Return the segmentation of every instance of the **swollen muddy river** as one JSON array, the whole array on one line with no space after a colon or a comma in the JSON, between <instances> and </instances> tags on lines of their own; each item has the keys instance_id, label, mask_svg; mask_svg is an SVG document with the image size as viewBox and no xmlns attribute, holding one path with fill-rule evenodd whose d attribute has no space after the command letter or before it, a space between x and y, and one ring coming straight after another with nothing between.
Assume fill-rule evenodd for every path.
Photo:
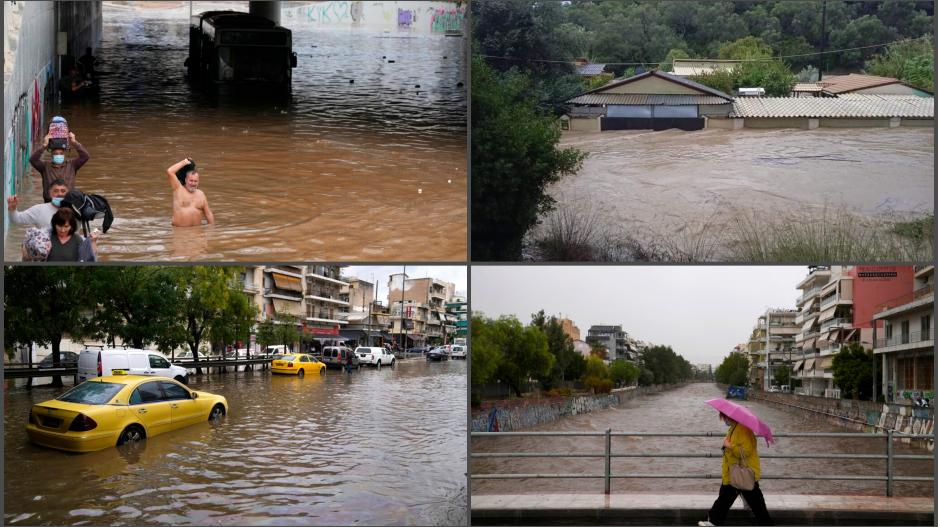
<instances>
[{"instance_id":1,"label":"swollen muddy river","mask_svg":"<svg viewBox=\"0 0 938 527\"><path fill-rule=\"evenodd\" d=\"M283 18L282 23L293 31L293 49L298 56L289 99L263 100L241 96L207 96L186 83L183 64L188 54L188 2L163 2L150 7L138 2L132 6L104 3L101 49L95 49L101 75L101 97L48 108L45 115L63 115L92 158L78 173L77 188L107 197L116 217L113 228L98 241L101 260L274 260L281 261L314 260L370 261L409 260L464 261L467 243L466 106L465 39L457 37L350 29L321 29L294 18ZM186 156L195 159L217 226L175 229L171 226L172 200L165 169ZM38 175L17 183L21 211L42 201ZM25 228L14 224L5 238L7 259L18 259ZM245 11L247 2L219 7L199 1L194 10L235 7Z\"/></svg>"},{"instance_id":2,"label":"swollen muddy river","mask_svg":"<svg viewBox=\"0 0 938 527\"><path fill-rule=\"evenodd\" d=\"M557 199L559 208L569 208L593 215L598 222L618 232L642 238L657 238L679 243L685 232L708 224L706 240L718 239L734 219L745 215L761 225L779 221L803 221L844 210L866 217L923 213L934 211L934 135L931 129L919 128L883 129L746 130L660 131L615 131L565 134L561 144L589 153L580 171L554 184L548 192Z\"/></svg>"}]
</instances>

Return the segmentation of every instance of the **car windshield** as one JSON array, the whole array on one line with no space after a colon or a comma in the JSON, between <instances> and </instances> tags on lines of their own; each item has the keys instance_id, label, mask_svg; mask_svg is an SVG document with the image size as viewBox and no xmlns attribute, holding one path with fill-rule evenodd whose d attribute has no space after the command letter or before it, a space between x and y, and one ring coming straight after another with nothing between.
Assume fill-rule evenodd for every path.
<instances>
[{"instance_id":1,"label":"car windshield","mask_svg":"<svg viewBox=\"0 0 938 527\"><path fill-rule=\"evenodd\" d=\"M113 398L124 386L123 384L93 381L82 383L56 398L56 400L82 404L101 405L105 404Z\"/></svg>"},{"instance_id":2,"label":"car windshield","mask_svg":"<svg viewBox=\"0 0 938 527\"><path fill-rule=\"evenodd\" d=\"M278 360L289 361L295 360L295 356L291 355L287 355L282 357Z\"/></svg>"}]
</instances>

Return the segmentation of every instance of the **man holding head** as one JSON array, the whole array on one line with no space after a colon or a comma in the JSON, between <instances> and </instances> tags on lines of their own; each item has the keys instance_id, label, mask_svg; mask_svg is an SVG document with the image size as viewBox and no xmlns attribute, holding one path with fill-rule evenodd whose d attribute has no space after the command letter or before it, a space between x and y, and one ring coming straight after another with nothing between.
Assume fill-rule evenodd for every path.
<instances>
[{"instance_id":1,"label":"man holding head","mask_svg":"<svg viewBox=\"0 0 938 527\"><path fill-rule=\"evenodd\" d=\"M166 172L168 176L173 193L173 210L172 225L176 227L200 226L204 217L208 224L214 224L214 216L209 206L206 196L199 188L199 175L191 158L185 158L168 168Z\"/></svg>"},{"instance_id":2,"label":"man holding head","mask_svg":"<svg viewBox=\"0 0 938 527\"><path fill-rule=\"evenodd\" d=\"M74 188L77 171L90 159L89 153L76 139L74 133L69 133L70 144L74 144L79 156L66 162L65 150L58 148L53 148L51 162L41 161L42 152L48 148L51 134L46 135L41 146L34 151L29 160L30 164L40 173L42 180L44 202L49 203L52 199L50 192L51 183L55 180L62 180L68 189Z\"/></svg>"}]
</instances>

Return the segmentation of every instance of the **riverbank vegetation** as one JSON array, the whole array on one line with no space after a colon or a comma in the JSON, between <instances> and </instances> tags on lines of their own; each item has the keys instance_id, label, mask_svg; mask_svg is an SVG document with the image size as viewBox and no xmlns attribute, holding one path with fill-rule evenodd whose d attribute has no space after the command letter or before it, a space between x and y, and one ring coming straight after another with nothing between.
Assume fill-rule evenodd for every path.
<instances>
[{"instance_id":1,"label":"riverbank vegetation","mask_svg":"<svg viewBox=\"0 0 938 527\"><path fill-rule=\"evenodd\" d=\"M694 379L695 373L690 363L669 346L651 346L641 351L638 362L622 360L608 360L608 352L603 346L593 346L587 357L577 351L571 338L564 332L560 322L555 316L547 317L542 310L532 315L531 323L524 325L514 316L503 316L493 320L477 313L472 320L472 366L471 371L472 401L474 405L480 402L486 389L500 386L506 388L509 396L524 397L533 393L551 396L567 396L576 392L609 393L613 388L634 385L674 384Z\"/></svg>"}]
</instances>

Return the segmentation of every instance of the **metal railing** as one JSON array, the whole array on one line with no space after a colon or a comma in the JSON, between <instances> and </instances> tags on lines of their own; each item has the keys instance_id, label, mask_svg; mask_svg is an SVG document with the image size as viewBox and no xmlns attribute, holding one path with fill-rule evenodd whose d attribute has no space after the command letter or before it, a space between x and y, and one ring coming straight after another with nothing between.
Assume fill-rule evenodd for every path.
<instances>
[{"instance_id":1,"label":"metal railing","mask_svg":"<svg viewBox=\"0 0 938 527\"><path fill-rule=\"evenodd\" d=\"M893 337L877 339L875 348L881 348L928 341L933 339L933 333L929 330L917 332L912 332L904 334L894 334Z\"/></svg>"},{"instance_id":2,"label":"metal railing","mask_svg":"<svg viewBox=\"0 0 938 527\"><path fill-rule=\"evenodd\" d=\"M609 428L602 432L470 432L470 438L503 437L604 437L604 451L571 453L549 452L518 452L470 453L470 459L533 458L602 458L604 462L604 473L563 473L471 474L470 479L604 479L604 494L610 494L611 479L722 479L722 474L699 473L612 473L611 460L615 458L722 458L723 453L612 453L612 437L725 437L725 432L647 433L613 432ZM773 454L759 455L760 459L831 459L854 460L865 459L886 461L885 475L878 476L828 475L762 475L760 479L884 481L886 496L893 496L893 483L900 481L934 482L934 477L912 476L896 476L894 469L894 460L934 460L934 455L901 455L893 453L893 443L896 438L921 439L935 440L933 435L909 434L888 430L884 433L775 433L774 437L846 438L861 439L886 439L886 454Z\"/></svg>"},{"instance_id":3,"label":"metal railing","mask_svg":"<svg viewBox=\"0 0 938 527\"><path fill-rule=\"evenodd\" d=\"M852 319L844 318L835 318L830 320L826 321L821 324L821 329L822 331L830 327L835 326L847 326L852 325Z\"/></svg>"}]
</instances>

